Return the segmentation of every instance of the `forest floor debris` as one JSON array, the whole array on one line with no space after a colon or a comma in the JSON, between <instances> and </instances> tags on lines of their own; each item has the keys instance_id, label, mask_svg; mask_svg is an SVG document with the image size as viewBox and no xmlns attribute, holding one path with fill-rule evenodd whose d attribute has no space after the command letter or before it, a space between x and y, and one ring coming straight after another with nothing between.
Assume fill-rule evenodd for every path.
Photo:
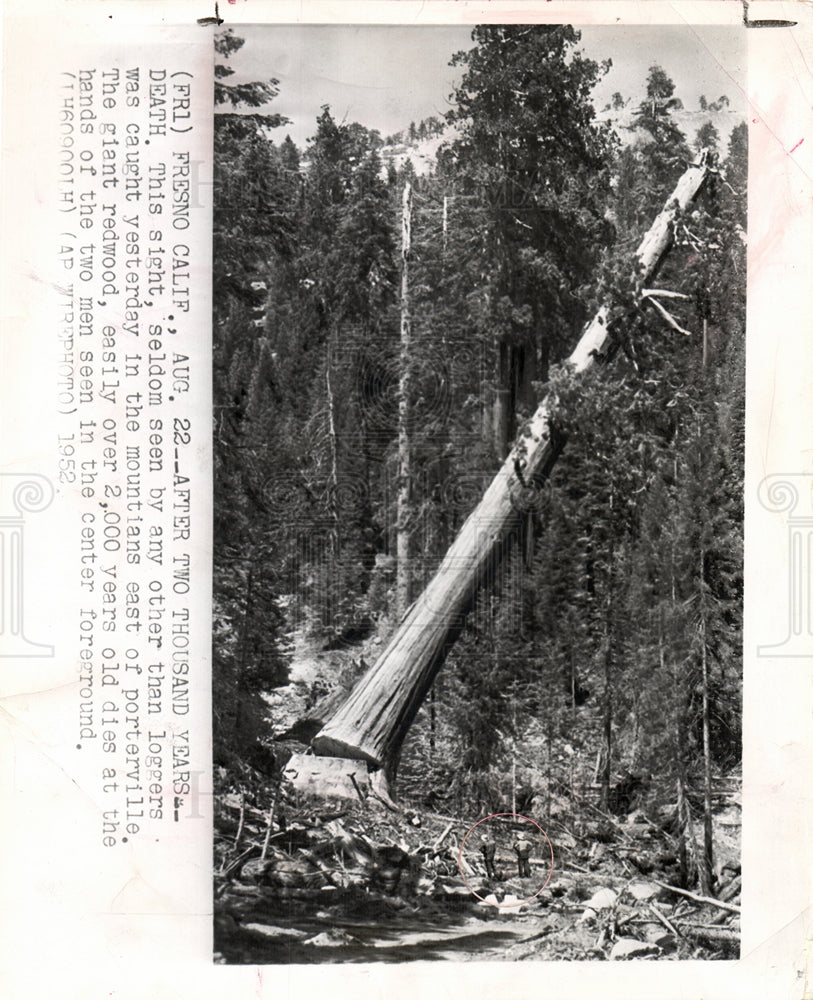
<instances>
[{"instance_id":1,"label":"forest floor debris","mask_svg":"<svg viewBox=\"0 0 813 1000\"><path fill-rule=\"evenodd\" d=\"M517 878L515 861L504 844L496 859L496 877L488 880L476 844L460 845L476 820L405 809L395 814L372 801L335 805L296 793L287 782L266 785L258 775L252 789L223 787L217 795L215 850L215 961L233 963L397 962L415 959L498 960L578 960L729 959L738 957L740 874L732 867L723 869L712 899L675 885L674 859L667 832L639 817L602 824L602 842L559 823L548 832L554 847L553 873L548 858L532 857L532 878Z\"/></svg>"}]
</instances>

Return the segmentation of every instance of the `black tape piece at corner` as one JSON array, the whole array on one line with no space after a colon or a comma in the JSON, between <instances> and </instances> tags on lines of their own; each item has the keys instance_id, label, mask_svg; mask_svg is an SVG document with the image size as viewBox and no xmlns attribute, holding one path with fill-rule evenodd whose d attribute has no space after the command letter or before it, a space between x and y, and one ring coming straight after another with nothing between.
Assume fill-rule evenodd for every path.
<instances>
[{"instance_id":1,"label":"black tape piece at corner","mask_svg":"<svg viewBox=\"0 0 813 1000\"><path fill-rule=\"evenodd\" d=\"M743 0L743 23L746 28L774 28L793 27L799 23L796 21L777 19L749 19L749 0Z\"/></svg>"},{"instance_id":2,"label":"black tape piece at corner","mask_svg":"<svg viewBox=\"0 0 813 1000\"><path fill-rule=\"evenodd\" d=\"M202 26L209 26L213 25L218 26L222 25L224 21L219 15L219 6L217 0L215 0L215 11L214 16L210 16L199 18L197 19L197 23Z\"/></svg>"}]
</instances>

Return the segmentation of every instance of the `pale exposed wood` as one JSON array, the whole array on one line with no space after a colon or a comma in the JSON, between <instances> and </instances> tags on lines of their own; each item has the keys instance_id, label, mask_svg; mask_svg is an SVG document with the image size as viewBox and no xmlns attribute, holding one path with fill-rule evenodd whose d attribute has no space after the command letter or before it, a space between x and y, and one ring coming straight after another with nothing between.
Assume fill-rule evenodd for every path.
<instances>
[{"instance_id":1,"label":"pale exposed wood","mask_svg":"<svg viewBox=\"0 0 813 1000\"><path fill-rule=\"evenodd\" d=\"M392 811L398 811L398 806L393 800L390 795L390 790L389 777L384 770L375 770L370 775L370 781L371 793L374 798L381 802L384 806Z\"/></svg>"},{"instance_id":2,"label":"pale exposed wood","mask_svg":"<svg viewBox=\"0 0 813 1000\"><path fill-rule=\"evenodd\" d=\"M658 908L654 903L649 903L648 908L660 923L668 930L677 937L682 937L681 933Z\"/></svg>"},{"instance_id":3,"label":"pale exposed wood","mask_svg":"<svg viewBox=\"0 0 813 1000\"><path fill-rule=\"evenodd\" d=\"M241 788L240 809L238 827L234 841L234 847L236 848L239 843L243 829L245 817L245 790Z\"/></svg>"},{"instance_id":4,"label":"pale exposed wood","mask_svg":"<svg viewBox=\"0 0 813 1000\"><path fill-rule=\"evenodd\" d=\"M668 311L661 304L656 297L650 296L646 296L651 303L670 326L679 332L690 337L691 332L680 325Z\"/></svg>"},{"instance_id":5,"label":"pale exposed wood","mask_svg":"<svg viewBox=\"0 0 813 1000\"><path fill-rule=\"evenodd\" d=\"M737 914L741 913L741 908L735 904L710 897L704 896L682 889L652 878L651 881L662 887L692 900L701 904L705 904Z\"/></svg>"},{"instance_id":6,"label":"pale exposed wood","mask_svg":"<svg viewBox=\"0 0 813 1000\"><path fill-rule=\"evenodd\" d=\"M656 288L641 288L641 297L660 297L673 298L690 301L692 296L686 294L666 289Z\"/></svg>"},{"instance_id":7,"label":"pale exposed wood","mask_svg":"<svg viewBox=\"0 0 813 1000\"><path fill-rule=\"evenodd\" d=\"M479 588L518 536L528 508L537 499L533 488L524 488L515 469L523 467L523 480L532 486L546 479L564 443L551 427L556 400L549 396L543 400L474 511L470 514L431 581L411 606L380 656L313 740L315 753L364 759L391 778L395 771L401 744L435 676L458 635ZM674 221L698 193L708 173L705 152L682 176L635 254L641 286L652 278L671 243ZM608 307L603 306L587 326L568 362L575 373L585 372L613 350Z\"/></svg>"},{"instance_id":8,"label":"pale exposed wood","mask_svg":"<svg viewBox=\"0 0 813 1000\"><path fill-rule=\"evenodd\" d=\"M330 801L356 803L359 797L363 799L370 786L367 765L362 762L332 757L322 757L309 754L295 753L290 757L283 770L283 778L293 792L306 798L312 797L317 799Z\"/></svg>"},{"instance_id":9,"label":"pale exposed wood","mask_svg":"<svg viewBox=\"0 0 813 1000\"><path fill-rule=\"evenodd\" d=\"M438 838L434 842L432 845L432 851L437 851L440 847L445 839L454 827L456 821L450 821Z\"/></svg>"},{"instance_id":10,"label":"pale exposed wood","mask_svg":"<svg viewBox=\"0 0 813 1000\"><path fill-rule=\"evenodd\" d=\"M281 784L277 784L274 796L268 815L266 831L260 858L261 861L265 861L271 836L272 827L278 798L280 793Z\"/></svg>"}]
</instances>

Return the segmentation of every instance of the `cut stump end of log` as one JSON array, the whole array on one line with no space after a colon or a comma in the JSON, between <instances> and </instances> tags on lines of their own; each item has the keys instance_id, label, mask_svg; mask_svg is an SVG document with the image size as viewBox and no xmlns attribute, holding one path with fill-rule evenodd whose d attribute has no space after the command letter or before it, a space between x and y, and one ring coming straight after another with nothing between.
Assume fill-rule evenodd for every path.
<instances>
[{"instance_id":1,"label":"cut stump end of log","mask_svg":"<svg viewBox=\"0 0 813 1000\"><path fill-rule=\"evenodd\" d=\"M290 758L282 775L293 789L305 796L333 800L345 800L355 803L366 798L370 791L370 779L366 762L356 759L341 758L332 756L316 756L308 754L295 754Z\"/></svg>"},{"instance_id":2,"label":"cut stump end of log","mask_svg":"<svg viewBox=\"0 0 813 1000\"><path fill-rule=\"evenodd\" d=\"M315 753L321 757L329 757L360 761L366 763L371 770L382 768L382 761L355 744L346 741L322 731L311 741L311 747Z\"/></svg>"}]
</instances>

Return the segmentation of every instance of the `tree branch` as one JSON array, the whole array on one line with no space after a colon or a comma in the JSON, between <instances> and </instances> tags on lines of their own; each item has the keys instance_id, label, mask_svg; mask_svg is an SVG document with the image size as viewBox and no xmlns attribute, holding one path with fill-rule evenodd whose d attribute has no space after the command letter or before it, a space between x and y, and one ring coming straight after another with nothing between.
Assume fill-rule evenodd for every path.
<instances>
[{"instance_id":1,"label":"tree branch","mask_svg":"<svg viewBox=\"0 0 813 1000\"><path fill-rule=\"evenodd\" d=\"M651 296L645 296L658 311L670 326L671 326L678 331L690 337L692 332L680 326L677 322L655 297Z\"/></svg>"},{"instance_id":2,"label":"tree branch","mask_svg":"<svg viewBox=\"0 0 813 1000\"><path fill-rule=\"evenodd\" d=\"M698 903L710 905L714 907L726 910L733 913L741 914L741 907L734 904L713 898L699 895L691 892L668 884L653 878L651 880L660 886L678 894L686 897Z\"/></svg>"}]
</instances>

